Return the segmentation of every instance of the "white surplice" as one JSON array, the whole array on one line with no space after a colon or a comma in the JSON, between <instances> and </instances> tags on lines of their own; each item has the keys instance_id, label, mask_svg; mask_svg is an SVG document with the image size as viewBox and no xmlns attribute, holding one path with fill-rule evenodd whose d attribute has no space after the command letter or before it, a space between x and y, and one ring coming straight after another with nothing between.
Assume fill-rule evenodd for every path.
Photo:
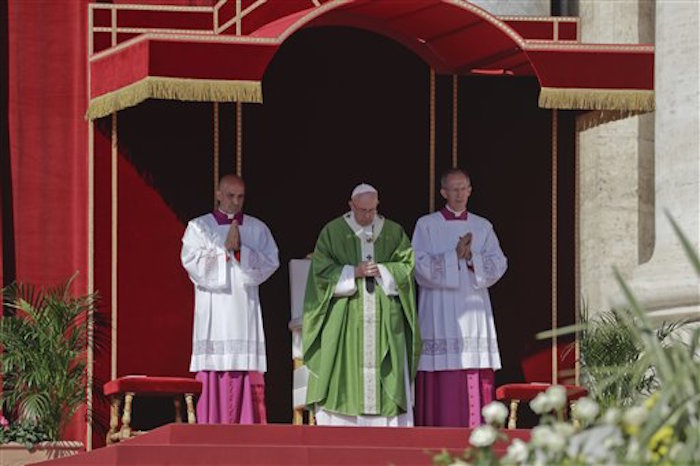
<instances>
[{"instance_id":1,"label":"white surplice","mask_svg":"<svg viewBox=\"0 0 700 466\"><path fill-rule=\"evenodd\" d=\"M219 225L213 214L209 213L190 221L184 234L181 261L195 287L193 343L190 371L266 371L266 359L265 342L258 286L270 277L279 266L278 249L270 230L260 219L245 215L239 228L241 241L240 262L223 247L231 225Z\"/></svg>"},{"instance_id":2,"label":"white surplice","mask_svg":"<svg viewBox=\"0 0 700 466\"><path fill-rule=\"evenodd\" d=\"M473 369L501 369L501 363L488 288L499 280L507 269L507 261L501 249L491 223L485 219L469 212L466 220L446 220L440 211L421 217L417 222L412 241L416 257L415 277L419 287L419 319L423 345L418 371L431 371ZM470 265L463 259L458 259L455 249L460 237L468 232L472 233L472 259Z\"/></svg>"}]
</instances>

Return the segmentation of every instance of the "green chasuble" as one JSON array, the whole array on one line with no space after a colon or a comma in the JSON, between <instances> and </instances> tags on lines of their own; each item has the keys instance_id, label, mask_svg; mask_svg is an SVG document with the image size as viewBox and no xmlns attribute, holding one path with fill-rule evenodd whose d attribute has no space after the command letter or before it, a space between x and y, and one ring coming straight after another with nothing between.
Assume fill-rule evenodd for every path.
<instances>
[{"instance_id":1,"label":"green chasuble","mask_svg":"<svg viewBox=\"0 0 700 466\"><path fill-rule=\"evenodd\" d=\"M316 404L328 411L345 415L366 415L397 416L411 409L406 393L405 370L409 370L410 381L414 380L421 349L421 343L417 318L413 273L415 260L410 241L400 225L376 215L370 234L355 222L352 214L348 213L328 223L320 233L313 255L306 290L303 317L303 339L304 361L309 371L306 403L311 406ZM384 266L393 276L399 295L387 296L377 282L373 294L367 291L364 278L355 278L356 291L351 296L334 297L334 291L345 265L355 266L368 256L367 251L376 263Z\"/></svg>"}]
</instances>

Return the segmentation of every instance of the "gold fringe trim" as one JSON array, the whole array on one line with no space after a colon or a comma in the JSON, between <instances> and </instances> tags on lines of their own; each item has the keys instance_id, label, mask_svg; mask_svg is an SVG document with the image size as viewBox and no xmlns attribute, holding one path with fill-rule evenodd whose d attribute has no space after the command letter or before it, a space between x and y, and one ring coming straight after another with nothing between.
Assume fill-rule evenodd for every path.
<instances>
[{"instance_id":1,"label":"gold fringe trim","mask_svg":"<svg viewBox=\"0 0 700 466\"><path fill-rule=\"evenodd\" d=\"M155 77L149 76L139 81L117 90L91 100L86 115L87 120L94 120L126 108L135 106L149 98L172 100L206 102L243 102L262 103L262 87L260 81L191 79L185 78Z\"/></svg>"},{"instance_id":2,"label":"gold fringe trim","mask_svg":"<svg viewBox=\"0 0 700 466\"><path fill-rule=\"evenodd\" d=\"M557 109L590 110L610 110L635 112L639 113L655 111L654 90L610 89L568 88L560 88L542 87L539 98L539 104L540 108Z\"/></svg>"}]
</instances>

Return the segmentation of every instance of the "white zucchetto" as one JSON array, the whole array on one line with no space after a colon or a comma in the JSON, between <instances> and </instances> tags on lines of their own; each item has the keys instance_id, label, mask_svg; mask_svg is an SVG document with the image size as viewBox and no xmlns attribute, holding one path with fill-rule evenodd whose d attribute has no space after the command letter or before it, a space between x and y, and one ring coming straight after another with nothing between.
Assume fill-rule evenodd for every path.
<instances>
[{"instance_id":1,"label":"white zucchetto","mask_svg":"<svg viewBox=\"0 0 700 466\"><path fill-rule=\"evenodd\" d=\"M374 187L370 185L365 183L361 183L354 188L351 195L351 199L361 194L369 193L373 193L378 194L378 192Z\"/></svg>"}]
</instances>

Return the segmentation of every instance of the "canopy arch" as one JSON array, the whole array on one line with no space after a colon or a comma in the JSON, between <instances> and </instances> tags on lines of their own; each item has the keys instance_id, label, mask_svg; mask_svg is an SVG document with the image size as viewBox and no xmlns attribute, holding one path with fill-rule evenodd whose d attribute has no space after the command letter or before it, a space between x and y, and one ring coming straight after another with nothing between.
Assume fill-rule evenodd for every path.
<instances>
[{"instance_id":1,"label":"canopy arch","mask_svg":"<svg viewBox=\"0 0 700 466\"><path fill-rule=\"evenodd\" d=\"M148 98L221 102L262 102L262 76L273 57L287 38L300 29L323 25L351 26L369 30L394 39L417 54L439 73L463 75L535 76L541 86L540 107L551 108L640 112L653 110L653 45L604 45L582 44L577 40L577 20L572 18L497 17L464 0L412 0L400 2L382 2L374 0L350 0L266 2L243 1L239 10L233 1L225 0L212 7L142 7L105 4L91 5L90 102L87 115L91 120L134 105ZM126 24L113 24L106 19L120 16L103 14L113 9L126 11ZM177 13L178 30L171 27L173 8ZM211 14L211 29L205 28L202 17ZM108 32L111 39L107 45L105 36Z\"/></svg>"}]
</instances>

